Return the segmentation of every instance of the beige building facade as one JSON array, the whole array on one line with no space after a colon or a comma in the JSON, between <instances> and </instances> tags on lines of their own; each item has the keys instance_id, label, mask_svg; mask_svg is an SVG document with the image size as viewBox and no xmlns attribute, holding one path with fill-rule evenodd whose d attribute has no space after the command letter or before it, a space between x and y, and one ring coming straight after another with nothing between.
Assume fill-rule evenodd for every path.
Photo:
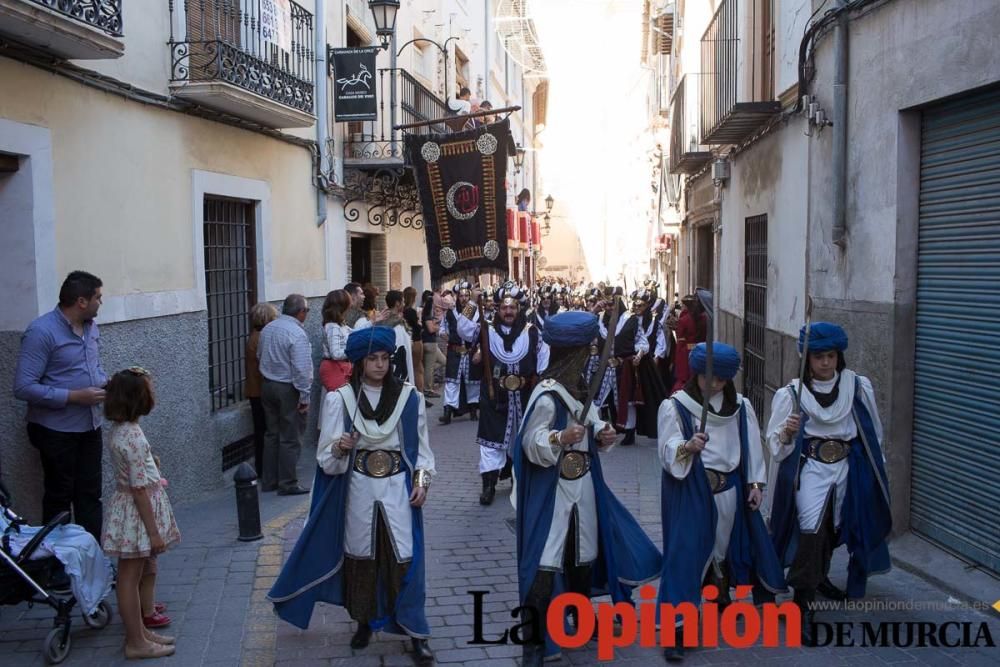
<instances>
[{"instance_id":1,"label":"beige building facade","mask_svg":"<svg viewBox=\"0 0 1000 667\"><path fill-rule=\"evenodd\" d=\"M0 270L14 288L10 306L0 315L0 381L12 386L21 333L31 320L55 306L59 285L68 271L83 269L102 277L104 302L97 321L102 335L102 360L108 373L138 363L153 372L159 405L142 423L180 503L225 484L228 470L252 452L250 409L243 393L247 309L260 300L279 303L289 293L304 293L313 308L305 325L318 358L320 304L327 292L350 281L373 282L383 293L391 287L430 288L424 234L418 216L372 225L369 200L348 187L351 170L397 169L406 180L402 158L389 165L353 160L349 144L366 130L334 122L326 48L379 43L366 1L278 0L244 5L239 0L156 0L157 12L145 3L102 0L97 15L78 19L47 0L0 0ZM397 55L391 46L377 57L400 87L383 101L397 109L387 121L412 121L404 110L403 68L419 81L425 106L410 109L426 116L454 95L455 77L461 74L505 105L530 100L539 79L514 91L486 87L489 75L515 88L509 69L487 75L486 46L496 46L493 9L470 0L404 2L396 26L395 45L422 34L441 43L452 37L444 53L425 43L423 64L412 45ZM9 395L0 415L9 437L0 448L0 469L28 514L40 506L40 466L23 429L25 406ZM534 129L530 115L517 130L531 143ZM307 441L316 437L313 416L305 431ZM489 55L489 63L504 62L510 55Z\"/></svg>"}]
</instances>

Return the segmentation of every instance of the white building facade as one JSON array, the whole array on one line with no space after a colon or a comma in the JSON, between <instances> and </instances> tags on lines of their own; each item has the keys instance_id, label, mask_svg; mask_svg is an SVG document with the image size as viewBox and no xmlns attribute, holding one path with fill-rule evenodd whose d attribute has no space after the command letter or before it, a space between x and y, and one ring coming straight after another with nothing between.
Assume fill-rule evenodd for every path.
<instances>
[{"instance_id":1,"label":"white building facade","mask_svg":"<svg viewBox=\"0 0 1000 667\"><path fill-rule=\"evenodd\" d=\"M671 128L674 138L693 150L675 157L674 172L684 175L683 275L689 289L699 284L715 288L718 337L743 351L742 387L765 421L773 394L798 373L796 343L808 296L813 300L813 319L839 322L850 334L849 365L873 379L883 422L896 532L913 529L987 569L1000 570L1000 535L981 498L995 496L1000 480L994 465L969 478L952 464L957 460L994 461L997 447L977 448L970 442L1000 442L1000 424L972 416L982 409L970 396L999 354L982 343L1000 328L995 288L1000 249L1000 226L992 206L1000 195L996 146L1000 56L994 46L1000 23L1000 6L987 0L947 3L934 0L818 3L805 0L731 0L699 2L677 2L683 36L674 40L679 71L698 74L698 123ZM682 161L696 152L704 163L688 168ZM942 443L956 440L962 441L942 459ZM955 513L955 493L963 510ZM674 105L673 119L684 111Z\"/></svg>"}]
</instances>

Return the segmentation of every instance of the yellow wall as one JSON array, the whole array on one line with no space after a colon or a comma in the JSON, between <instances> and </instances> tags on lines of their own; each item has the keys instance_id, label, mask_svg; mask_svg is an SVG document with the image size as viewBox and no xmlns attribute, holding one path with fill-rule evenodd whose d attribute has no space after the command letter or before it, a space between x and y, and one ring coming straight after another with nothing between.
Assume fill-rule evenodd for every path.
<instances>
[{"instance_id":1,"label":"yellow wall","mask_svg":"<svg viewBox=\"0 0 1000 667\"><path fill-rule=\"evenodd\" d=\"M323 230L315 225L315 191L311 182L311 157L308 150L248 131L127 100L17 62L0 58L0 85L5 92L0 98L0 118L46 127L51 131L56 225L55 230L57 267L60 274L83 267L103 277L108 295L192 289L194 285L191 170L205 170L265 181L270 184L272 219L271 245L272 281L321 280L325 277Z\"/></svg>"}]
</instances>

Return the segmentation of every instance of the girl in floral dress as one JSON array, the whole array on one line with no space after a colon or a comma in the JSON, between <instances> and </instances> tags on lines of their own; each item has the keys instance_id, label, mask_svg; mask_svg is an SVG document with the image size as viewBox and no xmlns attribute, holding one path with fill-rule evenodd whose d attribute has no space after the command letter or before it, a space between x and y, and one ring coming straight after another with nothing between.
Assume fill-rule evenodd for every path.
<instances>
[{"instance_id":1,"label":"girl in floral dress","mask_svg":"<svg viewBox=\"0 0 1000 667\"><path fill-rule=\"evenodd\" d=\"M111 422L108 442L115 471L116 489L106 508L102 546L108 556L118 556L117 600L126 635L124 650L126 659L165 657L174 654L173 638L158 634L144 627L140 601L140 586L144 576L150 581L151 559L179 541L180 535L150 447L138 423L140 417L150 413L155 401L149 372L137 366L115 374L107 385L104 407L105 415Z\"/></svg>"}]
</instances>

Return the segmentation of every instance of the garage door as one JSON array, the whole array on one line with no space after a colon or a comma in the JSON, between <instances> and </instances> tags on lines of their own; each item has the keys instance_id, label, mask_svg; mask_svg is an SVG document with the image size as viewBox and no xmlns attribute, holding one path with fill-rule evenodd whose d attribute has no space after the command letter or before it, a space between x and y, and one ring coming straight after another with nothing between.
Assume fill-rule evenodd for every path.
<instances>
[{"instance_id":1,"label":"garage door","mask_svg":"<svg viewBox=\"0 0 1000 667\"><path fill-rule=\"evenodd\" d=\"M969 95L924 111L922 128L914 424L911 521L913 528L989 569L1000 572L1000 310L1000 89Z\"/></svg>"}]
</instances>

